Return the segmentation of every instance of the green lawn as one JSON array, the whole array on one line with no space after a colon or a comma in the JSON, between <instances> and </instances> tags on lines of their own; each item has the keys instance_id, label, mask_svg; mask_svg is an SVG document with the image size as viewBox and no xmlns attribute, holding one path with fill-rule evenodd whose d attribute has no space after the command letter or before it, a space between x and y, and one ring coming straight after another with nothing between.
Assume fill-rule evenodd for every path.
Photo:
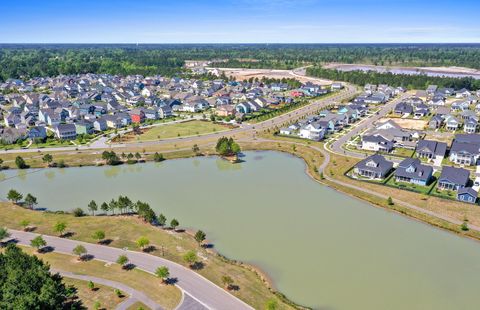
<instances>
[{"instance_id":1,"label":"green lawn","mask_svg":"<svg viewBox=\"0 0 480 310\"><path fill-rule=\"evenodd\" d=\"M428 195L428 194L432 188L436 185L436 183L435 179L427 186L423 186L405 182L396 182L394 176L392 176L385 184L389 186L395 187L401 189L409 190L423 194Z\"/></svg>"},{"instance_id":2,"label":"green lawn","mask_svg":"<svg viewBox=\"0 0 480 310\"><path fill-rule=\"evenodd\" d=\"M115 309L118 305L120 303L125 300L126 296L119 298L115 293L113 288L103 285L95 284L95 289L91 290L88 286L88 282L80 280L64 277L63 282L67 285L73 285L77 290L77 294L79 298L87 309L93 309L96 302L100 303L100 309Z\"/></svg>"},{"instance_id":3,"label":"green lawn","mask_svg":"<svg viewBox=\"0 0 480 310\"><path fill-rule=\"evenodd\" d=\"M226 125L217 124L207 121L202 121L195 120L186 122L167 125L157 126L148 129L142 134L135 138L141 141L148 141L171 138L192 136L228 130L229 129Z\"/></svg>"}]
</instances>

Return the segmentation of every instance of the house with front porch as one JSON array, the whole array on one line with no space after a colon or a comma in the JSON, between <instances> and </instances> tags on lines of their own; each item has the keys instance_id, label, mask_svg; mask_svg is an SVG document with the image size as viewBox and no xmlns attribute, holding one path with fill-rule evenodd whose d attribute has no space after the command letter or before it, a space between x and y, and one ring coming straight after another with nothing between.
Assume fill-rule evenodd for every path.
<instances>
[{"instance_id":1,"label":"house with front porch","mask_svg":"<svg viewBox=\"0 0 480 310\"><path fill-rule=\"evenodd\" d=\"M417 144L416 150L416 154L419 158L434 159L445 156L447 148L447 144L445 143L432 140L420 140Z\"/></svg>"},{"instance_id":2,"label":"house with front porch","mask_svg":"<svg viewBox=\"0 0 480 310\"><path fill-rule=\"evenodd\" d=\"M421 164L420 160L412 158L407 158L400 163L396 170L394 175L396 182L403 182L410 183L423 186L427 186L432 179L433 171L433 167Z\"/></svg>"},{"instance_id":3,"label":"house with front porch","mask_svg":"<svg viewBox=\"0 0 480 310\"><path fill-rule=\"evenodd\" d=\"M456 191L467 186L469 179L470 172L467 170L462 168L458 168L447 166L443 167L437 184L437 188L441 190L449 190Z\"/></svg>"},{"instance_id":4,"label":"house with front porch","mask_svg":"<svg viewBox=\"0 0 480 310\"><path fill-rule=\"evenodd\" d=\"M387 160L383 156L376 154L374 154L365 159L364 159L355 165L353 171L354 174L365 178L372 179L384 179L390 172L393 168L393 163Z\"/></svg>"}]
</instances>

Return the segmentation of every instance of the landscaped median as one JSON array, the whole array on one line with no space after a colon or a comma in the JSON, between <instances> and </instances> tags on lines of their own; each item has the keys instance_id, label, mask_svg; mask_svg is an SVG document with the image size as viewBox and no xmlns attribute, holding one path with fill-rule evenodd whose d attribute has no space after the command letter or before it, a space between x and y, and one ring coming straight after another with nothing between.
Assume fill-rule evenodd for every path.
<instances>
[{"instance_id":1,"label":"landscaped median","mask_svg":"<svg viewBox=\"0 0 480 310\"><path fill-rule=\"evenodd\" d=\"M273 301L278 305L277 309L289 309L296 308L280 295L276 295L269 287L265 277L252 267L240 262L233 262L221 256L210 249L200 246L193 236L188 233L167 230L147 224L135 216L95 216L75 217L70 214L59 214L29 210L10 203L0 203L0 211L2 215L0 219L0 227L23 230L22 221L28 222L30 227L35 227L35 233L50 235L57 235L55 227L57 223L62 222L66 223L66 232L70 232L71 239L94 243L98 242L93 233L100 230L105 233L105 239L109 239L109 246L119 248L142 251L142 246L138 243L139 237L146 237L154 248L148 254L159 256L183 265L189 268L189 264L184 257L189 251L193 251L202 260L202 267L197 272L219 286L224 287L223 277L228 276L239 289L229 292L257 309L263 309L267 303ZM73 270L61 265L55 268L79 272L92 264L100 264L95 267L106 267L101 263L92 261L90 262L77 262ZM120 276L127 274L118 266L110 266L111 275ZM60 254L49 254L44 257L63 263L69 259L58 259ZM117 281L130 284L129 279L125 282L121 278Z\"/></svg>"}]
</instances>

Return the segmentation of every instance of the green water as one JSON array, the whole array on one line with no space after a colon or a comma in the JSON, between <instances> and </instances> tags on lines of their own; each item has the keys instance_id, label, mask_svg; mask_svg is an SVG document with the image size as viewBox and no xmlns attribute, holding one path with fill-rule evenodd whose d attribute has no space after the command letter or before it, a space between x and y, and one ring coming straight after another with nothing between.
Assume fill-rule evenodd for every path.
<instances>
[{"instance_id":1,"label":"green water","mask_svg":"<svg viewBox=\"0 0 480 310\"><path fill-rule=\"evenodd\" d=\"M245 163L234 165L215 158L186 159L130 166L51 169L33 173L7 171L0 175L0 194L3 198L11 187L25 193L30 192L39 198L40 207L47 207L51 210L70 210L76 207L85 208L89 200L106 201L121 194L148 202L158 211L162 211L169 218L176 217L183 226L203 229L219 251L229 257L258 265L269 274L279 290L295 301L319 309L437 309L479 309L480 244L379 209L315 183L304 172L304 162L288 155L272 152L247 152Z\"/></svg>"}]
</instances>

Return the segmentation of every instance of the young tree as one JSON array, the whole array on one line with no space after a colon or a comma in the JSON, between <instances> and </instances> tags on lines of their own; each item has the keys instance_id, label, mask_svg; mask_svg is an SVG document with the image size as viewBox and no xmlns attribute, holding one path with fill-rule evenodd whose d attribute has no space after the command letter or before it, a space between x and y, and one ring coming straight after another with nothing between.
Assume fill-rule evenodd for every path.
<instances>
[{"instance_id":1,"label":"young tree","mask_svg":"<svg viewBox=\"0 0 480 310\"><path fill-rule=\"evenodd\" d=\"M129 261L128 257L125 255L120 255L117 260L116 262L120 265L123 267L121 268L125 268Z\"/></svg>"},{"instance_id":2,"label":"young tree","mask_svg":"<svg viewBox=\"0 0 480 310\"><path fill-rule=\"evenodd\" d=\"M86 248L82 245L78 245L73 249L72 253L78 256L78 260L82 260L82 259L87 253L87 252Z\"/></svg>"},{"instance_id":3,"label":"young tree","mask_svg":"<svg viewBox=\"0 0 480 310\"><path fill-rule=\"evenodd\" d=\"M23 195L16 191L17 190L12 189L8 191L7 198L7 199L11 201L16 204L19 201L23 198Z\"/></svg>"},{"instance_id":4,"label":"young tree","mask_svg":"<svg viewBox=\"0 0 480 310\"><path fill-rule=\"evenodd\" d=\"M192 151L197 155L199 154L200 150L200 149L197 144L194 144L192 148Z\"/></svg>"},{"instance_id":5,"label":"young tree","mask_svg":"<svg viewBox=\"0 0 480 310\"><path fill-rule=\"evenodd\" d=\"M227 275L223 275L221 279L223 284L227 290L230 290L234 282L232 278L231 277Z\"/></svg>"},{"instance_id":6,"label":"young tree","mask_svg":"<svg viewBox=\"0 0 480 310\"><path fill-rule=\"evenodd\" d=\"M272 299L271 299L267 301L265 305L265 310L276 310L278 307L278 302L276 300Z\"/></svg>"},{"instance_id":7,"label":"young tree","mask_svg":"<svg viewBox=\"0 0 480 310\"><path fill-rule=\"evenodd\" d=\"M34 207L37 203L37 198L32 195L29 193L28 193L25 198L25 204L31 209L35 208Z\"/></svg>"},{"instance_id":8,"label":"young tree","mask_svg":"<svg viewBox=\"0 0 480 310\"><path fill-rule=\"evenodd\" d=\"M163 227L164 226L165 226L167 220L165 216L163 214L159 214L157 218L157 221L159 225Z\"/></svg>"},{"instance_id":9,"label":"young tree","mask_svg":"<svg viewBox=\"0 0 480 310\"><path fill-rule=\"evenodd\" d=\"M388 197L387 202L387 203L389 206L394 205L393 199L390 197Z\"/></svg>"},{"instance_id":10,"label":"young tree","mask_svg":"<svg viewBox=\"0 0 480 310\"><path fill-rule=\"evenodd\" d=\"M1 241L7 238L10 237L10 234L6 228L0 227L0 244L3 242Z\"/></svg>"},{"instance_id":11,"label":"young tree","mask_svg":"<svg viewBox=\"0 0 480 310\"><path fill-rule=\"evenodd\" d=\"M99 210L98 209L98 207L95 201L93 200L88 204L87 208L88 208L91 213L92 211L92 215L95 215L95 211Z\"/></svg>"},{"instance_id":12,"label":"young tree","mask_svg":"<svg viewBox=\"0 0 480 310\"><path fill-rule=\"evenodd\" d=\"M53 160L53 159L52 155L48 154L46 154L42 157L42 161L48 165L46 166L50 166L50 165Z\"/></svg>"},{"instance_id":13,"label":"young tree","mask_svg":"<svg viewBox=\"0 0 480 310\"><path fill-rule=\"evenodd\" d=\"M53 228L54 231L58 233L59 233L60 238L64 233L67 227L67 226L66 222L62 221L57 221L59 222L56 222Z\"/></svg>"},{"instance_id":14,"label":"young tree","mask_svg":"<svg viewBox=\"0 0 480 310\"><path fill-rule=\"evenodd\" d=\"M28 168L28 166L23 158L19 156L17 156L15 160L15 163L18 169L24 169Z\"/></svg>"},{"instance_id":15,"label":"young tree","mask_svg":"<svg viewBox=\"0 0 480 310\"><path fill-rule=\"evenodd\" d=\"M90 281L88 283L88 288L93 291L94 289L95 291L95 286L94 282Z\"/></svg>"},{"instance_id":16,"label":"young tree","mask_svg":"<svg viewBox=\"0 0 480 310\"><path fill-rule=\"evenodd\" d=\"M23 220L20 222L20 226L22 226L24 231L26 231L30 223L28 220Z\"/></svg>"},{"instance_id":17,"label":"young tree","mask_svg":"<svg viewBox=\"0 0 480 310\"><path fill-rule=\"evenodd\" d=\"M38 252L44 247L47 245L46 240L45 242L44 238L40 235L31 240L30 244L33 248L37 249L37 253Z\"/></svg>"},{"instance_id":18,"label":"young tree","mask_svg":"<svg viewBox=\"0 0 480 310\"><path fill-rule=\"evenodd\" d=\"M110 200L108 207L109 205L109 210L111 211L113 215L115 214L115 210L117 207L117 202L112 198L111 202Z\"/></svg>"},{"instance_id":19,"label":"young tree","mask_svg":"<svg viewBox=\"0 0 480 310\"><path fill-rule=\"evenodd\" d=\"M203 231L199 230L195 233L194 239L195 237L195 239L198 243L200 246L205 239L206 239L206 235Z\"/></svg>"},{"instance_id":20,"label":"young tree","mask_svg":"<svg viewBox=\"0 0 480 310\"><path fill-rule=\"evenodd\" d=\"M147 237L143 236L139 238L138 238L136 242L137 246L141 248L142 250L146 250L145 249L150 243L149 239Z\"/></svg>"},{"instance_id":21,"label":"young tree","mask_svg":"<svg viewBox=\"0 0 480 310\"><path fill-rule=\"evenodd\" d=\"M97 241L97 243L101 243L105 238L105 232L102 230L98 230L93 233L92 238L96 239Z\"/></svg>"},{"instance_id":22,"label":"young tree","mask_svg":"<svg viewBox=\"0 0 480 310\"><path fill-rule=\"evenodd\" d=\"M174 219L172 219L170 223L170 227L174 230L176 230L176 229L179 225L179 224L178 220Z\"/></svg>"},{"instance_id":23,"label":"young tree","mask_svg":"<svg viewBox=\"0 0 480 310\"><path fill-rule=\"evenodd\" d=\"M170 275L168 267L164 266L163 266L156 268L155 275L160 278L161 278L163 283L165 283Z\"/></svg>"},{"instance_id":24,"label":"young tree","mask_svg":"<svg viewBox=\"0 0 480 310\"><path fill-rule=\"evenodd\" d=\"M196 262L198 258L196 253L193 251L188 251L188 252L184 254L183 259L186 263L188 263L191 268Z\"/></svg>"},{"instance_id":25,"label":"young tree","mask_svg":"<svg viewBox=\"0 0 480 310\"><path fill-rule=\"evenodd\" d=\"M141 159L142 155L141 157L141 154L138 152L135 153L135 157L137 160Z\"/></svg>"}]
</instances>

